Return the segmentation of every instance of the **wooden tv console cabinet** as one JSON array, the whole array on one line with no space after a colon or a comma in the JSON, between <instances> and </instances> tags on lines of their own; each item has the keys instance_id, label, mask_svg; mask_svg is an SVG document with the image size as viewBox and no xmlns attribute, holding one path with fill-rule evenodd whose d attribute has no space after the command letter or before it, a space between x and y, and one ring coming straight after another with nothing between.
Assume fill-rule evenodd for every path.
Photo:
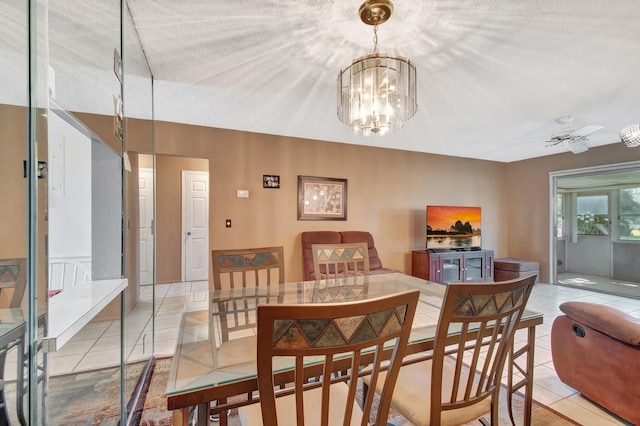
<instances>
[{"instance_id":1,"label":"wooden tv console cabinet","mask_svg":"<svg viewBox=\"0 0 640 426\"><path fill-rule=\"evenodd\" d=\"M488 250L450 251L432 252L425 250L414 250L412 253L412 270L411 275L420 278L439 283L472 281L477 282L488 282L493 281L494 257L494 251Z\"/></svg>"}]
</instances>

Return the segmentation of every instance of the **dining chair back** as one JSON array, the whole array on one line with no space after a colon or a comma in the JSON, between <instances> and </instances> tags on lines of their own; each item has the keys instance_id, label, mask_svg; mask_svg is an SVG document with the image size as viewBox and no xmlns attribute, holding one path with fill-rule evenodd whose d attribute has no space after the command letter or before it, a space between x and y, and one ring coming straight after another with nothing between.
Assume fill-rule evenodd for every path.
<instances>
[{"instance_id":1,"label":"dining chair back","mask_svg":"<svg viewBox=\"0 0 640 426\"><path fill-rule=\"evenodd\" d=\"M212 256L214 289L245 287L252 287L283 283L285 275L283 250L283 246L271 247L225 250L212 250Z\"/></svg>"},{"instance_id":2,"label":"dining chair back","mask_svg":"<svg viewBox=\"0 0 640 426\"><path fill-rule=\"evenodd\" d=\"M432 359L402 367L391 404L416 425L455 425L467 423L491 411L491 424L498 425L498 411L497 406L503 368L511 350L516 329L537 276L532 276L494 283L450 283L447 287L436 331Z\"/></svg>"},{"instance_id":3,"label":"dining chair back","mask_svg":"<svg viewBox=\"0 0 640 426\"><path fill-rule=\"evenodd\" d=\"M245 425L261 424L272 426L282 424L313 425L386 425L391 395L405 351L420 291L414 290L373 299L339 303L295 305L258 305L258 331L257 366L260 403L239 408L239 417ZM373 394L360 406L355 399L359 375L370 374L375 380L383 368L388 370L377 409L373 408ZM292 385L276 390L273 372L292 368ZM334 371L347 371L347 375L334 375Z\"/></svg>"},{"instance_id":4,"label":"dining chair back","mask_svg":"<svg viewBox=\"0 0 640 426\"><path fill-rule=\"evenodd\" d=\"M369 276L354 276L347 279L337 280L316 280L313 284L311 291L311 303L337 303L350 301L363 300L368 298L369 290Z\"/></svg>"},{"instance_id":5,"label":"dining chair back","mask_svg":"<svg viewBox=\"0 0 640 426\"><path fill-rule=\"evenodd\" d=\"M26 284L26 258L17 258L15 259L0 259L0 291L3 289L13 289L13 293L9 305L10 308L16 308L21 306L22 300L24 295Z\"/></svg>"},{"instance_id":6,"label":"dining chair back","mask_svg":"<svg viewBox=\"0 0 640 426\"><path fill-rule=\"evenodd\" d=\"M270 247L212 251L214 290L222 290L253 287L261 288L252 290L253 298L247 297L246 293L239 297L229 293L229 297L220 294L215 303L209 303L211 317L215 326L211 329L219 335L211 337L216 349L216 361L218 367L246 361L255 361L256 333L256 307L261 303L281 303L281 295L276 287L284 282L284 265L283 246Z\"/></svg>"},{"instance_id":7,"label":"dining chair back","mask_svg":"<svg viewBox=\"0 0 640 426\"><path fill-rule=\"evenodd\" d=\"M348 276L363 275L368 276L370 271L369 258L367 243L346 243L344 244L312 244L312 251L315 275L316 279L333 279Z\"/></svg>"}]
</instances>

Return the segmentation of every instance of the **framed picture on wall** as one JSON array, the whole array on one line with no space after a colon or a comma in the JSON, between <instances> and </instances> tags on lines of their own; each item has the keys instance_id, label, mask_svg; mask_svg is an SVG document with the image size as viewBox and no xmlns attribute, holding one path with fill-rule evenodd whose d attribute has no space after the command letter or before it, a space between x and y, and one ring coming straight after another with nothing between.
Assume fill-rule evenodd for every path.
<instances>
[{"instance_id":1,"label":"framed picture on wall","mask_svg":"<svg viewBox=\"0 0 640 426\"><path fill-rule=\"evenodd\" d=\"M327 178L322 177L298 176L298 220L347 220L347 179Z\"/></svg>"},{"instance_id":2,"label":"framed picture on wall","mask_svg":"<svg viewBox=\"0 0 640 426\"><path fill-rule=\"evenodd\" d=\"M280 176L276 175L263 175L263 188L273 188L277 189L280 188Z\"/></svg>"}]
</instances>

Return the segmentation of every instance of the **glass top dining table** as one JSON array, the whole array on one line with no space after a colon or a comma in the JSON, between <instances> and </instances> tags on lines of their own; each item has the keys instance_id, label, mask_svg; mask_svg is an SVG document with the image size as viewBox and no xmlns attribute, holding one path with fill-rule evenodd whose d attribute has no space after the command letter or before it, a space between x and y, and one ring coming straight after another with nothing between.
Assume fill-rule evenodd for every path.
<instances>
[{"instance_id":1,"label":"glass top dining table","mask_svg":"<svg viewBox=\"0 0 640 426\"><path fill-rule=\"evenodd\" d=\"M295 282L265 287L253 287L219 290L189 294L185 303L177 344L168 379L166 393L168 409L173 411L174 425L188 424L190 408L197 407L199 424L208 424L209 402L216 401L221 411L230 398L257 391L256 340L256 306L263 303L298 304L344 302L374 298L415 289L420 290L420 297L413 323L407 354L413 354L433 349L435 333L445 292L447 286L403 274L395 273L330 280ZM533 365L533 351L536 326L542 323L542 314L526 310L520 322L520 328L529 330L520 348L515 348L508 370L510 374L515 366L522 380L515 384L509 379L509 387L513 392L525 387L525 418L530 415ZM226 418L221 418L221 424L226 423ZM285 365L279 367L283 370L289 369Z\"/></svg>"}]
</instances>

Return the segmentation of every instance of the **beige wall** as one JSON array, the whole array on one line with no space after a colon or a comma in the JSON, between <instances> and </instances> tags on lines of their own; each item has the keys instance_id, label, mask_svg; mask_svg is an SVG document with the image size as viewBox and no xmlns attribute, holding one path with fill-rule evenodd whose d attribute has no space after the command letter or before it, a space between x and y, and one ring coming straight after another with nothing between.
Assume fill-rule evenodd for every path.
<instances>
[{"instance_id":1,"label":"beige wall","mask_svg":"<svg viewBox=\"0 0 640 426\"><path fill-rule=\"evenodd\" d=\"M411 272L410 251L425 246L425 205L430 204L450 204L479 206L483 207L483 246L495 250L497 255L507 255L507 227L506 164L403 151L250 133L163 122L156 122L156 153L175 154L209 159L211 187L210 196L210 247L216 249L284 245L287 281L302 279L302 265L300 233L307 230L367 230L373 234L384 266ZM297 221L297 179L299 175L321 176L348 179L348 221ZM262 189L262 174L280 175L281 189ZM250 190L249 199L236 198L236 189ZM232 229L225 228L226 218L232 219ZM160 194L165 189L158 182L157 190Z\"/></svg>"},{"instance_id":2,"label":"beige wall","mask_svg":"<svg viewBox=\"0 0 640 426\"><path fill-rule=\"evenodd\" d=\"M24 167L23 162L27 157L27 111L25 107L6 105L0 105L0 167L0 182L2 186L0 198L0 258L27 258L27 180L24 176ZM36 187L39 209L37 225L39 229L46 229L46 208L47 202L46 181L39 179ZM47 141L46 120L40 118L36 124L37 141L43 142L38 145L36 155L40 161L47 158L46 141ZM44 261L38 269L38 306L45 306L47 298L46 272L47 268ZM45 259L45 233L39 233L37 251L39 259ZM9 305L13 290L7 290L0 293L0 307L5 307ZM22 306L26 305L26 297L23 297Z\"/></svg>"},{"instance_id":3,"label":"beige wall","mask_svg":"<svg viewBox=\"0 0 640 426\"><path fill-rule=\"evenodd\" d=\"M373 233L384 265L410 272L410 250L424 247L425 204L479 205L483 208L483 247L495 250L497 257L508 256L529 258L540 262L542 281L548 280L549 222L549 172L640 160L640 149L629 149L620 143L591 149L579 155L569 153L542 157L508 164L436 155L235 131L157 121L156 126L156 153L208 159L210 172L210 244L212 249L275 245L284 245L287 280L299 280L302 276L300 233L306 230L332 229L341 230L367 230ZM298 175L322 176L349 179L348 221L297 221L297 179ZM112 118L77 114L101 137L112 139ZM158 253L158 263L167 266L164 279L173 280L177 270L175 261L181 254L171 249L165 254ZM262 174L281 175L281 189L262 189ZM175 182L157 184L159 194L180 183L177 177ZM235 198L235 189L249 189L249 199ZM166 226L168 233L177 219L174 213ZM223 226L226 218L232 219L233 226L230 230ZM127 125L149 127L133 120ZM177 224L174 232L181 232Z\"/></svg>"},{"instance_id":4,"label":"beige wall","mask_svg":"<svg viewBox=\"0 0 640 426\"><path fill-rule=\"evenodd\" d=\"M549 211L550 207L549 198L549 173L553 172L605 165L631 162L640 160L640 149L628 148L620 143L593 148L588 151L580 154L569 153L543 157L507 164L507 186L509 215L508 216L508 248L509 256L535 259L541 263L541 279L545 282L549 282L549 264L550 226Z\"/></svg>"},{"instance_id":5,"label":"beige wall","mask_svg":"<svg viewBox=\"0 0 640 426\"><path fill-rule=\"evenodd\" d=\"M27 242L27 181L24 177L23 161L26 157L26 146L27 114L25 108L0 105L0 128L3 132L0 136L0 182L2 182L2 194L0 202L0 259L19 258L26 258ZM13 290L0 292L0 307L8 307Z\"/></svg>"},{"instance_id":6,"label":"beige wall","mask_svg":"<svg viewBox=\"0 0 640 426\"><path fill-rule=\"evenodd\" d=\"M0 205L0 258L26 258L27 216L26 212L27 200L27 181L24 177L23 162L26 158L26 146L27 114L25 108L0 105L0 127L2 131L1 137L0 168L0 182L2 182L2 193Z\"/></svg>"}]
</instances>

